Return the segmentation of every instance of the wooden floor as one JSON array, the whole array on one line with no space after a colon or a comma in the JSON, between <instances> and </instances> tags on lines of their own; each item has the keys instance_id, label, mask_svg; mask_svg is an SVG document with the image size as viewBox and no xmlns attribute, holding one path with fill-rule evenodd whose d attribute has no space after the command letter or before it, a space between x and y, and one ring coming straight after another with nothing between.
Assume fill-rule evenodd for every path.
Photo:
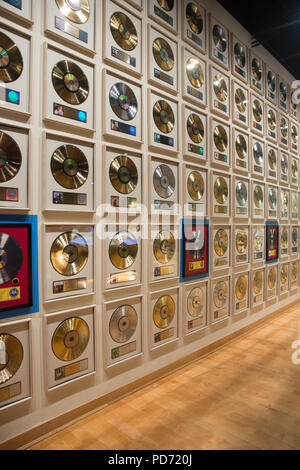
<instances>
[{"instance_id":1,"label":"wooden floor","mask_svg":"<svg viewBox=\"0 0 300 470\"><path fill-rule=\"evenodd\" d=\"M293 365L291 359L293 351L292 343L300 338L300 304L287 309L285 313L210 355L143 389L115 403L39 443L31 448L36 450L77 449L101 450L186 449L300 449L300 365Z\"/></svg>"}]
</instances>

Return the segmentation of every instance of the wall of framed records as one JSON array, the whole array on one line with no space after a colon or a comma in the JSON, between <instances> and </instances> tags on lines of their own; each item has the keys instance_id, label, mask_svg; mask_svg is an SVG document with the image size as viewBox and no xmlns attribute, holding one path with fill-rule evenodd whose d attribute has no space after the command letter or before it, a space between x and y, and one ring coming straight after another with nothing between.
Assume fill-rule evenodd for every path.
<instances>
[{"instance_id":1,"label":"wall of framed records","mask_svg":"<svg viewBox=\"0 0 300 470\"><path fill-rule=\"evenodd\" d=\"M26 287L26 273L17 269L26 250L4 245L6 215L23 218L24 223L36 215L38 233L32 246L39 254L27 260L33 262L34 306L24 306L19 310L0 309L0 423L0 442L129 384L171 364L251 324L300 297L299 258L299 108L292 102L291 85L294 79L262 46L251 48L251 36L214 0L0 0L0 109L0 301L9 288L18 301ZM12 261L11 277L5 275ZM184 226L186 238L182 243Z\"/></svg>"}]
</instances>

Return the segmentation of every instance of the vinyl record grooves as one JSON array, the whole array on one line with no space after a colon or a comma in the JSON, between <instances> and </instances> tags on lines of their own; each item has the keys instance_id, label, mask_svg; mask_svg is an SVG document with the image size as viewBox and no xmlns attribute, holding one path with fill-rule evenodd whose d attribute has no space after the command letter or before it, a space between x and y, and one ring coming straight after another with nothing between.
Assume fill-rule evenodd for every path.
<instances>
[{"instance_id":1,"label":"vinyl record grooves","mask_svg":"<svg viewBox=\"0 0 300 470\"><path fill-rule=\"evenodd\" d=\"M158 129L162 132L166 134L172 132L175 123L175 119L174 114L171 107L167 102L163 100L158 100L155 104L153 108L153 115L154 121Z\"/></svg>"},{"instance_id":2,"label":"vinyl record grooves","mask_svg":"<svg viewBox=\"0 0 300 470\"><path fill-rule=\"evenodd\" d=\"M269 109L268 114L268 123L269 127L271 130L275 130L276 126L276 119L275 114L273 110Z\"/></svg>"},{"instance_id":3,"label":"vinyl record grooves","mask_svg":"<svg viewBox=\"0 0 300 470\"><path fill-rule=\"evenodd\" d=\"M138 106L136 97L134 93L130 87L124 83L118 82L111 87L109 94L109 99L111 107L115 114L121 119L125 121L130 121L135 118L138 111Z\"/></svg>"},{"instance_id":4,"label":"vinyl record grooves","mask_svg":"<svg viewBox=\"0 0 300 470\"><path fill-rule=\"evenodd\" d=\"M190 255L193 260L199 260L204 253L205 247L205 239L204 234L202 230L196 230L191 233L191 235L189 240L187 243L188 248Z\"/></svg>"},{"instance_id":5,"label":"vinyl record grooves","mask_svg":"<svg viewBox=\"0 0 300 470\"><path fill-rule=\"evenodd\" d=\"M226 82L224 78L220 74L216 74L214 78L214 91L217 97L220 101L225 102L227 98L228 94L228 92Z\"/></svg>"},{"instance_id":6,"label":"vinyl record grooves","mask_svg":"<svg viewBox=\"0 0 300 470\"><path fill-rule=\"evenodd\" d=\"M154 255L157 261L162 264L166 264L170 262L174 256L175 250L175 239L172 233L168 231L160 231L156 237L153 244L153 249Z\"/></svg>"},{"instance_id":7,"label":"vinyl record grooves","mask_svg":"<svg viewBox=\"0 0 300 470\"><path fill-rule=\"evenodd\" d=\"M203 30L203 19L200 11L198 7L193 3L188 3L188 4L186 8L186 18L189 25L192 31L197 35L201 34Z\"/></svg>"},{"instance_id":8,"label":"vinyl record grooves","mask_svg":"<svg viewBox=\"0 0 300 470\"><path fill-rule=\"evenodd\" d=\"M261 293L263 284L263 277L261 272L259 271L257 271L254 276L253 281L253 286L254 294L257 295Z\"/></svg>"},{"instance_id":9,"label":"vinyl record grooves","mask_svg":"<svg viewBox=\"0 0 300 470\"><path fill-rule=\"evenodd\" d=\"M228 139L226 131L223 126L219 125L215 127L214 134L214 142L217 148L220 152L224 152L226 149L228 145Z\"/></svg>"},{"instance_id":10,"label":"vinyl record grooves","mask_svg":"<svg viewBox=\"0 0 300 470\"><path fill-rule=\"evenodd\" d=\"M20 149L18 145L12 137L5 133L0 131L0 183L5 183L13 179L18 173L21 167L22 163L22 157Z\"/></svg>"},{"instance_id":11,"label":"vinyl record grooves","mask_svg":"<svg viewBox=\"0 0 300 470\"><path fill-rule=\"evenodd\" d=\"M138 319L137 312L131 305L125 305L121 306L115 310L111 317L109 325L109 329L110 335L113 340L118 343L124 343L130 340L136 330Z\"/></svg>"},{"instance_id":12,"label":"vinyl record grooves","mask_svg":"<svg viewBox=\"0 0 300 470\"><path fill-rule=\"evenodd\" d=\"M196 88L200 88L203 86L204 82L204 74L202 68L198 59L190 58L187 62L186 69L188 78L191 84Z\"/></svg>"},{"instance_id":13,"label":"vinyl record grooves","mask_svg":"<svg viewBox=\"0 0 300 470\"><path fill-rule=\"evenodd\" d=\"M87 77L78 65L73 62L66 60L62 60L55 65L52 72L52 83L58 95L66 102L72 105L79 105L87 100L89 93L89 85Z\"/></svg>"},{"instance_id":14,"label":"vinyl record grooves","mask_svg":"<svg viewBox=\"0 0 300 470\"><path fill-rule=\"evenodd\" d=\"M248 236L246 231L241 229L242 230L238 230L236 234L236 248L238 253L242 254L246 252L248 244Z\"/></svg>"},{"instance_id":15,"label":"vinyl record grooves","mask_svg":"<svg viewBox=\"0 0 300 470\"><path fill-rule=\"evenodd\" d=\"M116 12L111 16L110 23L110 29L113 37L116 42L123 50L130 51L134 50L136 47L138 42L137 37L137 32L135 27L131 20L128 16L121 12Z\"/></svg>"},{"instance_id":16,"label":"vinyl record grooves","mask_svg":"<svg viewBox=\"0 0 300 470\"><path fill-rule=\"evenodd\" d=\"M200 201L202 198L204 194L204 180L200 172L196 171L192 171L189 175L187 181L187 186L188 192L191 198L195 201Z\"/></svg>"},{"instance_id":17,"label":"vinyl record grooves","mask_svg":"<svg viewBox=\"0 0 300 470\"><path fill-rule=\"evenodd\" d=\"M269 71L267 75L267 81L269 90L274 93L276 86L276 78L274 74L270 71Z\"/></svg>"},{"instance_id":18,"label":"vinyl record grooves","mask_svg":"<svg viewBox=\"0 0 300 470\"><path fill-rule=\"evenodd\" d=\"M138 242L134 236L130 233L124 232L118 232L113 238L110 243L109 248L109 255L111 262L117 269L124 270L130 268L134 264L136 257L138 253Z\"/></svg>"},{"instance_id":19,"label":"vinyl record grooves","mask_svg":"<svg viewBox=\"0 0 300 470\"><path fill-rule=\"evenodd\" d=\"M254 145L253 149L253 153L254 157L256 163L261 166L263 162L263 149L260 143L256 142Z\"/></svg>"},{"instance_id":20,"label":"vinyl record grooves","mask_svg":"<svg viewBox=\"0 0 300 470\"><path fill-rule=\"evenodd\" d=\"M261 122L262 118L262 108L261 104L258 100L254 100L253 105L253 114L256 121L257 122Z\"/></svg>"},{"instance_id":21,"label":"vinyl record grooves","mask_svg":"<svg viewBox=\"0 0 300 470\"><path fill-rule=\"evenodd\" d=\"M219 51L223 53L226 51L227 47L227 38L225 32L221 26L216 24L213 28L213 41L214 39L215 46Z\"/></svg>"},{"instance_id":22,"label":"vinyl record grooves","mask_svg":"<svg viewBox=\"0 0 300 470\"><path fill-rule=\"evenodd\" d=\"M236 62L239 67L244 68L246 64L246 58L245 49L240 43L236 43L234 49L234 53Z\"/></svg>"},{"instance_id":23,"label":"vinyl record grooves","mask_svg":"<svg viewBox=\"0 0 300 470\"><path fill-rule=\"evenodd\" d=\"M83 24L87 22L90 16L90 7L89 0L56 0L56 3L62 14L67 18L74 23L79 24Z\"/></svg>"},{"instance_id":24,"label":"vinyl record grooves","mask_svg":"<svg viewBox=\"0 0 300 470\"><path fill-rule=\"evenodd\" d=\"M0 32L0 82L9 83L13 82L18 79L21 75L23 70L23 61L22 56L18 48L9 37L2 32Z\"/></svg>"},{"instance_id":25,"label":"vinyl record grooves","mask_svg":"<svg viewBox=\"0 0 300 470\"><path fill-rule=\"evenodd\" d=\"M84 320L78 317L70 317L59 324L52 337L52 348L53 352L58 359L65 362L72 361L80 357L85 350L88 344L90 336L90 333L88 325Z\"/></svg>"},{"instance_id":26,"label":"vinyl record grooves","mask_svg":"<svg viewBox=\"0 0 300 470\"><path fill-rule=\"evenodd\" d=\"M227 284L223 281L219 281L214 288L213 296L213 300L216 307L218 308L222 308L225 306L227 299L227 294L228 296L227 289Z\"/></svg>"},{"instance_id":27,"label":"vinyl record grooves","mask_svg":"<svg viewBox=\"0 0 300 470\"><path fill-rule=\"evenodd\" d=\"M121 155L115 158L111 163L109 171L109 175L111 183L116 190L117 191L122 194L130 194L136 189L138 182L138 172L135 164L129 157Z\"/></svg>"},{"instance_id":28,"label":"vinyl record grooves","mask_svg":"<svg viewBox=\"0 0 300 470\"><path fill-rule=\"evenodd\" d=\"M276 158L276 154L274 150L272 149L271 148L268 154L268 158L269 168L273 170L275 170L277 165Z\"/></svg>"},{"instance_id":29,"label":"vinyl record grooves","mask_svg":"<svg viewBox=\"0 0 300 470\"><path fill-rule=\"evenodd\" d=\"M214 189L214 195L216 199L219 204L225 204L226 200L227 202L228 194L228 186L225 179L223 177L219 177L215 180Z\"/></svg>"},{"instance_id":30,"label":"vinyl record grooves","mask_svg":"<svg viewBox=\"0 0 300 470\"><path fill-rule=\"evenodd\" d=\"M277 277L275 268L271 268L268 274L268 285L269 289L273 289L275 287L276 279Z\"/></svg>"},{"instance_id":31,"label":"vinyl record grooves","mask_svg":"<svg viewBox=\"0 0 300 470\"><path fill-rule=\"evenodd\" d=\"M8 334L4 334L0 333L0 342L4 343L5 349L5 363L0 363L0 385L1 385L7 382L16 374L20 367L22 363L24 355L23 347L19 339L12 335Z\"/></svg>"},{"instance_id":32,"label":"vinyl record grooves","mask_svg":"<svg viewBox=\"0 0 300 470\"><path fill-rule=\"evenodd\" d=\"M224 256L227 251L228 247L228 236L225 230L223 229L219 229L215 235L214 240L214 249L216 254L220 257Z\"/></svg>"},{"instance_id":33,"label":"vinyl record grooves","mask_svg":"<svg viewBox=\"0 0 300 470\"><path fill-rule=\"evenodd\" d=\"M247 102L246 97L243 90L241 88L237 88L235 92L235 102L237 107L240 112L240 113L244 114L246 110Z\"/></svg>"},{"instance_id":34,"label":"vinyl record grooves","mask_svg":"<svg viewBox=\"0 0 300 470\"><path fill-rule=\"evenodd\" d=\"M256 185L254 189L254 201L255 205L258 209L262 208L263 204L264 194L263 196L263 191L261 187L262 186Z\"/></svg>"},{"instance_id":35,"label":"vinyl record grooves","mask_svg":"<svg viewBox=\"0 0 300 470\"><path fill-rule=\"evenodd\" d=\"M257 58L254 58L252 62L252 69L253 75L255 80L259 82L261 80L262 76L262 66L260 62L259 62Z\"/></svg>"},{"instance_id":36,"label":"vinyl record grooves","mask_svg":"<svg viewBox=\"0 0 300 470\"><path fill-rule=\"evenodd\" d=\"M67 189L77 189L84 185L87 180L89 172L89 167L88 162L83 152L79 148L72 145L64 145L56 149L51 158L51 172L58 184Z\"/></svg>"},{"instance_id":37,"label":"vinyl record grooves","mask_svg":"<svg viewBox=\"0 0 300 470\"><path fill-rule=\"evenodd\" d=\"M168 165L162 164L155 169L153 176L153 182L154 188L157 193L161 198L166 199L170 198L173 194L175 190L176 183L174 174L171 168Z\"/></svg>"},{"instance_id":38,"label":"vinyl record grooves","mask_svg":"<svg viewBox=\"0 0 300 470\"><path fill-rule=\"evenodd\" d=\"M247 187L245 183L241 181L239 181L236 186L236 198L239 205L240 206L246 206L247 201L248 197L248 192Z\"/></svg>"},{"instance_id":39,"label":"vinyl record grooves","mask_svg":"<svg viewBox=\"0 0 300 470\"><path fill-rule=\"evenodd\" d=\"M276 191L274 189L270 188L269 191L269 195L268 197L269 201L269 205L271 209L276 209L277 205L277 200Z\"/></svg>"},{"instance_id":40,"label":"vinyl record grooves","mask_svg":"<svg viewBox=\"0 0 300 470\"><path fill-rule=\"evenodd\" d=\"M67 232L60 235L53 243L50 252L50 257L53 268L62 276L73 276L81 272L87 264L89 252L88 245L85 239L78 232L72 231L74 232Z\"/></svg>"},{"instance_id":41,"label":"vinyl record grooves","mask_svg":"<svg viewBox=\"0 0 300 470\"><path fill-rule=\"evenodd\" d=\"M284 286L287 282L288 278L288 270L287 265L286 267L285 265L281 267L280 278L282 286L283 284Z\"/></svg>"},{"instance_id":42,"label":"vinyl record grooves","mask_svg":"<svg viewBox=\"0 0 300 470\"><path fill-rule=\"evenodd\" d=\"M202 289L203 288L198 287L193 289L192 289L189 295L187 300L187 304L188 312L191 317L198 317L201 313L203 309L204 305L204 293Z\"/></svg>"},{"instance_id":43,"label":"vinyl record grooves","mask_svg":"<svg viewBox=\"0 0 300 470\"><path fill-rule=\"evenodd\" d=\"M172 50L170 46L166 40L162 38L157 38L153 43L153 54L156 62L159 67L166 72L170 72L174 67L174 55Z\"/></svg>"},{"instance_id":44,"label":"vinyl record grooves","mask_svg":"<svg viewBox=\"0 0 300 470\"><path fill-rule=\"evenodd\" d=\"M235 145L237 153L240 159L245 159L247 155L247 143L243 135L239 134L236 139Z\"/></svg>"},{"instance_id":45,"label":"vinyl record grooves","mask_svg":"<svg viewBox=\"0 0 300 470\"><path fill-rule=\"evenodd\" d=\"M17 275L21 268L23 263L23 253L21 248L18 242L11 236L5 233L0 232L0 286L12 280Z\"/></svg>"},{"instance_id":46,"label":"vinyl record grooves","mask_svg":"<svg viewBox=\"0 0 300 470\"><path fill-rule=\"evenodd\" d=\"M281 234L281 244L282 248L286 248L288 243L288 230L285 228L283 228Z\"/></svg>"},{"instance_id":47,"label":"vinyl record grooves","mask_svg":"<svg viewBox=\"0 0 300 470\"><path fill-rule=\"evenodd\" d=\"M198 115L194 113L193 113L191 114L190 114L187 120L187 129L189 136L194 143L199 144L203 141L204 135L204 127L202 121Z\"/></svg>"},{"instance_id":48,"label":"vinyl record grooves","mask_svg":"<svg viewBox=\"0 0 300 470\"><path fill-rule=\"evenodd\" d=\"M236 283L235 290L236 297L238 300L242 300L245 298L247 290L247 280L245 276L240 276L237 281Z\"/></svg>"},{"instance_id":49,"label":"vinyl record grooves","mask_svg":"<svg viewBox=\"0 0 300 470\"><path fill-rule=\"evenodd\" d=\"M171 11L173 9L174 5L174 0L157 0L159 5L166 11Z\"/></svg>"},{"instance_id":50,"label":"vinyl record grooves","mask_svg":"<svg viewBox=\"0 0 300 470\"><path fill-rule=\"evenodd\" d=\"M156 326L161 329L167 328L173 320L175 313L175 303L171 296L167 295L159 298L154 307L153 314L153 319Z\"/></svg>"}]
</instances>

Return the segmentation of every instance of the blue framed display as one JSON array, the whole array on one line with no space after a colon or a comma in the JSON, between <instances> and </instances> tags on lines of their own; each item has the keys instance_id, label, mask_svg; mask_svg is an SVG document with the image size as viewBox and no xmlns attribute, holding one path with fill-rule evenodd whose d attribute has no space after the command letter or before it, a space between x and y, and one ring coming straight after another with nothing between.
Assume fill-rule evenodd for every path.
<instances>
[{"instance_id":1,"label":"blue framed display","mask_svg":"<svg viewBox=\"0 0 300 470\"><path fill-rule=\"evenodd\" d=\"M265 264L275 263L278 262L279 256L279 224L277 221L273 222L266 221L265 223L266 231L266 259Z\"/></svg>"},{"instance_id":2,"label":"blue framed display","mask_svg":"<svg viewBox=\"0 0 300 470\"><path fill-rule=\"evenodd\" d=\"M39 311L39 288L38 265L38 220L37 216L31 215L6 215L0 214L0 319L4 319L19 316L30 315Z\"/></svg>"},{"instance_id":3,"label":"blue framed display","mask_svg":"<svg viewBox=\"0 0 300 470\"><path fill-rule=\"evenodd\" d=\"M204 278L209 276L209 221L206 219L181 219L181 239L180 262L180 283L191 281L198 279Z\"/></svg>"}]
</instances>

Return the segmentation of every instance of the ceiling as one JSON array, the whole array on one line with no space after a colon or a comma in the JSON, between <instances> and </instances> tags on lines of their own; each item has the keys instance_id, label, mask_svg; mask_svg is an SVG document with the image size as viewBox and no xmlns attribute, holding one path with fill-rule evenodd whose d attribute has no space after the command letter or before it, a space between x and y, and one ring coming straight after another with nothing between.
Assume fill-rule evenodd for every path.
<instances>
[{"instance_id":1,"label":"ceiling","mask_svg":"<svg viewBox=\"0 0 300 470\"><path fill-rule=\"evenodd\" d=\"M243 27L282 64L296 79L300 79L300 0L255 0L240 2L233 0L217 0Z\"/></svg>"}]
</instances>

